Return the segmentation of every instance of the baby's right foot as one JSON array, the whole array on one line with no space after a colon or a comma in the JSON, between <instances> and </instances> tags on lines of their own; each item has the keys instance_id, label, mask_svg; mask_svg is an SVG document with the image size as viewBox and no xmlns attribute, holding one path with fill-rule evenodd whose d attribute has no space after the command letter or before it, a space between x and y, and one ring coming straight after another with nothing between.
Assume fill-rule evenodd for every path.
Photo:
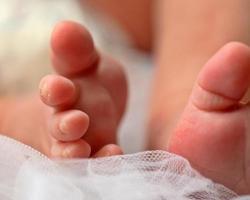
<instances>
[{"instance_id":1,"label":"baby's right foot","mask_svg":"<svg viewBox=\"0 0 250 200\"><path fill-rule=\"evenodd\" d=\"M221 183L239 193L250 193L250 109L249 104L244 105L240 103L250 84L250 48L242 44L236 43L230 43L224 47L213 57L208 62L201 71L188 104L178 125L170 141L168 150L187 158L195 168L199 170L204 175L217 182Z\"/></svg>"},{"instance_id":2,"label":"baby's right foot","mask_svg":"<svg viewBox=\"0 0 250 200\"><path fill-rule=\"evenodd\" d=\"M25 105L26 110L22 109L23 113L16 113L16 119L22 123L17 123L15 129L7 127L12 126L11 117L8 117L9 123L5 124L5 128L1 131L38 149L49 156L64 157L86 157L90 155L90 150L98 156L120 154L121 152L120 148L114 145L108 145L116 142L116 134L119 123L125 108L127 87L125 77L120 65L112 59L97 52L94 46L91 36L85 28L78 24L73 22L63 22L57 25L52 35L51 43L52 49L52 61L57 74L47 76L42 79L40 85L40 93L42 101L48 106L43 105L32 96ZM19 105L23 107L21 100ZM28 101L25 97L24 103ZM23 133L27 135L19 135Z\"/></svg>"}]
</instances>

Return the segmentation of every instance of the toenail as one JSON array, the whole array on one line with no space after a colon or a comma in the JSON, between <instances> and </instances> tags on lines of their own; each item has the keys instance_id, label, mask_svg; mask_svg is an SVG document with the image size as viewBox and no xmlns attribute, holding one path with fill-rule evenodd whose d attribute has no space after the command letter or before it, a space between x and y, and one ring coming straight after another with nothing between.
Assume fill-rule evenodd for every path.
<instances>
[{"instance_id":1,"label":"toenail","mask_svg":"<svg viewBox=\"0 0 250 200\"><path fill-rule=\"evenodd\" d=\"M62 135L64 135L68 133L67 120L68 119L62 119L62 120L59 125L59 129Z\"/></svg>"},{"instance_id":2,"label":"toenail","mask_svg":"<svg viewBox=\"0 0 250 200\"><path fill-rule=\"evenodd\" d=\"M40 93L41 97L45 99L45 100L49 100L50 98L50 94L48 88L48 86L47 81L46 83L45 81L41 83L39 89L40 87Z\"/></svg>"},{"instance_id":3,"label":"toenail","mask_svg":"<svg viewBox=\"0 0 250 200\"><path fill-rule=\"evenodd\" d=\"M62 152L61 148L57 145L53 145L51 149L51 155L54 157L61 157L62 156Z\"/></svg>"},{"instance_id":4,"label":"toenail","mask_svg":"<svg viewBox=\"0 0 250 200\"><path fill-rule=\"evenodd\" d=\"M73 111L69 113L61 118L58 124L58 129L61 134L64 138L64 139L71 140L79 139L83 136L86 131L88 127L87 125L88 121L87 121L88 119L85 114L80 111Z\"/></svg>"},{"instance_id":5,"label":"toenail","mask_svg":"<svg viewBox=\"0 0 250 200\"><path fill-rule=\"evenodd\" d=\"M75 147L73 145L66 147L63 151L62 153L62 157L67 158L73 157L72 156L72 152L74 152Z\"/></svg>"},{"instance_id":6,"label":"toenail","mask_svg":"<svg viewBox=\"0 0 250 200\"><path fill-rule=\"evenodd\" d=\"M110 157L112 154L110 151L106 151L102 157Z\"/></svg>"}]
</instances>

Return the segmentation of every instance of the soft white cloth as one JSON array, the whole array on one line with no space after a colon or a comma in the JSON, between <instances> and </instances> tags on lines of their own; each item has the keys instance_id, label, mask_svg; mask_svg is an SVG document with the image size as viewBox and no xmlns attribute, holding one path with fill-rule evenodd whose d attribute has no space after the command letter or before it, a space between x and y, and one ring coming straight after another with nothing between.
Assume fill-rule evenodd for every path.
<instances>
[{"instance_id":1,"label":"soft white cloth","mask_svg":"<svg viewBox=\"0 0 250 200\"><path fill-rule=\"evenodd\" d=\"M95 159L86 159L59 161L52 161L32 148L4 136L0 136L0 199L3 200L170 200L189 200L193 199L206 200L229 200L238 197L234 192L219 184L214 183L210 180L202 176L190 166L189 162L180 156L161 151L151 151L134 154ZM243 199L250 199L249 195L241 198Z\"/></svg>"}]
</instances>

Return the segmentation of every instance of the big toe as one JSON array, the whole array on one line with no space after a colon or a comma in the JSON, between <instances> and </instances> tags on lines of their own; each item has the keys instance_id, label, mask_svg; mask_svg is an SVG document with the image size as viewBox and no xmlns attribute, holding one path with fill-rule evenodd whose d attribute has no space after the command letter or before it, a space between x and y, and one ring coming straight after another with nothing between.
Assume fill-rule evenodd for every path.
<instances>
[{"instance_id":1,"label":"big toe","mask_svg":"<svg viewBox=\"0 0 250 200\"><path fill-rule=\"evenodd\" d=\"M236 42L231 42L222 48L209 60L201 71L198 77L196 85L194 88L191 98L192 103L200 109L207 110L218 110L227 109L238 104L246 92L249 86L250 80L250 48L240 43Z\"/></svg>"},{"instance_id":2,"label":"big toe","mask_svg":"<svg viewBox=\"0 0 250 200\"><path fill-rule=\"evenodd\" d=\"M51 39L51 49L52 47L51 56L52 62L56 71L63 75L72 75L77 74L85 70L95 66L99 59L98 54L95 48L93 40L90 34L86 29L86 28L79 24L74 22L68 21L64 21L57 24L52 34Z\"/></svg>"}]
</instances>

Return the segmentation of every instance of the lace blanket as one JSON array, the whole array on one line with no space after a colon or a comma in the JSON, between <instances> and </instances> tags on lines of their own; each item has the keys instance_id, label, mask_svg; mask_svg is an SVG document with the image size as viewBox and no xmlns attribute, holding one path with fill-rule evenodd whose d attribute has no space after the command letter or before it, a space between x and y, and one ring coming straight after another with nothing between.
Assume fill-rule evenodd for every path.
<instances>
[{"instance_id":1,"label":"lace blanket","mask_svg":"<svg viewBox=\"0 0 250 200\"><path fill-rule=\"evenodd\" d=\"M196 199L203 200L213 200L250 199L250 196L238 197L234 192L219 184L217 184L202 176L192 168L187 160L179 156L162 151L148 151L135 154L94 159L83 159L75 160L53 161L35 150L10 138L0 136L0 199L4 200L109 200L167 200L171 199L178 200L192 200Z\"/></svg>"}]
</instances>

